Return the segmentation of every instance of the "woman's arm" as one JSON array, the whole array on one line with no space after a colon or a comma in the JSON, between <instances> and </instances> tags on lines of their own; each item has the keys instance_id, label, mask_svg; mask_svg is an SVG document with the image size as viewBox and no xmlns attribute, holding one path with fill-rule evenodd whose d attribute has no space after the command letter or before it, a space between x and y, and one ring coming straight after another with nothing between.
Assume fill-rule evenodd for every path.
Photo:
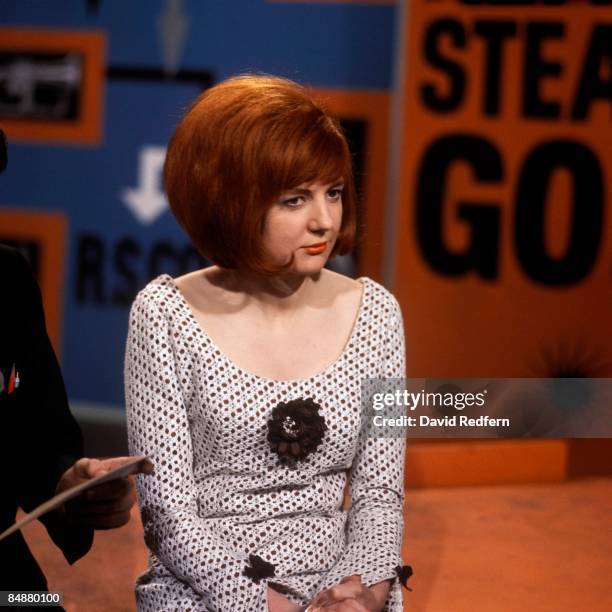
<instances>
[{"instance_id":1,"label":"woman's arm","mask_svg":"<svg viewBox=\"0 0 612 612\"><path fill-rule=\"evenodd\" d=\"M387 597L391 583L396 577L396 568L402 565L401 552L403 528L404 474L404 460L406 440L404 435L382 435L364 422L360 435L354 460L349 473L350 504L347 521L347 542L344 550L337 562L321 584L319 589L340 583L342 579L350 575L359 574L364 585L370 587L377 585L372 592L377 598L383 594ZM383 350L384 356L380 369L372 373L372 377L405 379L405 343L401 310L395 298L388 293L389 314L386 319ZM368 418L367 410L364 419Z\"/></svg>"},{"instance_id":2,"label":"woman's arm","mask_svg":"<svg viewBox=\"0 0 612 612\"><path fill-rule=\"evenodd\" d=\"M264 579L256 582L244 575L245 561L222 541L198 515L197 494L193 471L193 453L189 422L175 363L173 338L170 333L168 320L161 310L156 287L139 293L131 309L125 363L126 405L130 454L149 456L154 464L154 474L136 478L139 502L147 545L169 571L203 596L208 609L220 611L247 609L257 611L266 609L267 584Z\"/></svg>"}]
</instances>

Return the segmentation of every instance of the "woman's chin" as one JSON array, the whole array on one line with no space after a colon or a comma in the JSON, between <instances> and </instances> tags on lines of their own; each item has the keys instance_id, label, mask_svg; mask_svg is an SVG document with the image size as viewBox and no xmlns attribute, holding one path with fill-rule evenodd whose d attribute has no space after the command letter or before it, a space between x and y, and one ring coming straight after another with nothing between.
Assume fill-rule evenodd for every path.
<instances>
[{"instance_id":1,"label":"woman's chin","mask_svg":"<svg viewBox=\"0 0 612 612\"><path fill-rule=\"evenodd\" d=\"M304 265L298 267L305 274L311 275L320 272L324 268L327 261L327 257L320 257L315 260L314 258L309 262L304 263Z\"/></svg>"}]
</instances>

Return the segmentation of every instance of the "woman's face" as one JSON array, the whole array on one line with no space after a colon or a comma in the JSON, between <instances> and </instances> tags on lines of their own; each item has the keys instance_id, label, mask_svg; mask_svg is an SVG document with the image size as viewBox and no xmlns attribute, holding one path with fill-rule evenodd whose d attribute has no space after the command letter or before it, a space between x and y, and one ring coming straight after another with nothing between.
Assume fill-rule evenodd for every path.
<instances>
[{"instance_id":1,"label":"woman's face","mask_svg":"<svg viewBox=\"0 0 612 612\"><path fill-rule=\"evenodd\" d=\"M295 256L294 264L291 272L303 275L311 275L320 271L328 259L339 232L342 219L342 191L344 187L343 179L325 184L318 182L300 185L293 189L283 193L268 211L264 225L263 242L274 263L284 264L290 260L291 254ZM312 247L323 243L321 247Z\"/></svg>"}]
</instances>

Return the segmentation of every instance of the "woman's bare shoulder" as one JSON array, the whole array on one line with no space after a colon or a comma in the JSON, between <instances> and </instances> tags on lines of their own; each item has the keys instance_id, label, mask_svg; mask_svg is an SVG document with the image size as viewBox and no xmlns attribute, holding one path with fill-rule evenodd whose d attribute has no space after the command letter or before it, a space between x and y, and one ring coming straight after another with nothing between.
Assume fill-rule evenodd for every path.
<instances>
[{"instance_id":1,"label":"woman's bare shoulder","mask_svg":"<svg viewBox=\"0 0 612 612\"><path fill-rule=\"evenodd\" d=\"M191 272L175 278L173 280L175 285L179 288L181 292L185 295L191 292L194 288L196 284L202 282L203 270L196 270L198 271Z\"/></svg>"},{"instance_id":2,"label":"woman's bare shoulder","mask_svg":"<svg viewBox=\"0 0 612 612\"><path fill-rule=\"evenodd\" d=\"M362 284L355 280L347 276L325 268L323 271L327 277L329 290L330 290L336 295L347 293L361 293Z\"/></svg>"},{"instance_id":3,"label":"woman's bare shoulder","mask_svg":"<svg viewBox=\"0 0 612 612\"><path fill-rule=\"evenodd\" d=\"M189 304L197 309L203 309L204 305L210 306L220 299L220 292L218 287L213 280L216 271L215 267L209 267L188 273L174 279L174 282Z\"/></svg>"},{"instance_id":4,"label":"woman's bare shoulder","mask_svg":"<svg viewBox=\"0 0 612 612\"><path fill-rule=\"evenodd\" d=\"M349 277L331 270L323 269L327 276L324 293L325 295L324 301L335 309L346 309L350 312L357 310L361 301L363 286L361 283Z\"/></svg>"}]
</instances>

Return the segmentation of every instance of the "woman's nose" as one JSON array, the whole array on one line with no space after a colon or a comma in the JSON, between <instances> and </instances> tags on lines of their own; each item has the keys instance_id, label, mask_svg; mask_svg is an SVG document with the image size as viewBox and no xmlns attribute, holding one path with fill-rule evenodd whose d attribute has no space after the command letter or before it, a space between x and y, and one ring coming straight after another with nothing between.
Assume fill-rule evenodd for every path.
<instances>
[{"instance_id":1,"label":"woman's nose","mask_svg":"<svg viewBox=\"0 0 612 612\"><path fill-rule=\"evenodd\" d=\"M310 221L311 229L330 229L332 226L332 218L328 203L324 195L322 196L318 196L313 199L313 205L311 208L312 212L312 216Z\"/></svg>"}]
</instances>

